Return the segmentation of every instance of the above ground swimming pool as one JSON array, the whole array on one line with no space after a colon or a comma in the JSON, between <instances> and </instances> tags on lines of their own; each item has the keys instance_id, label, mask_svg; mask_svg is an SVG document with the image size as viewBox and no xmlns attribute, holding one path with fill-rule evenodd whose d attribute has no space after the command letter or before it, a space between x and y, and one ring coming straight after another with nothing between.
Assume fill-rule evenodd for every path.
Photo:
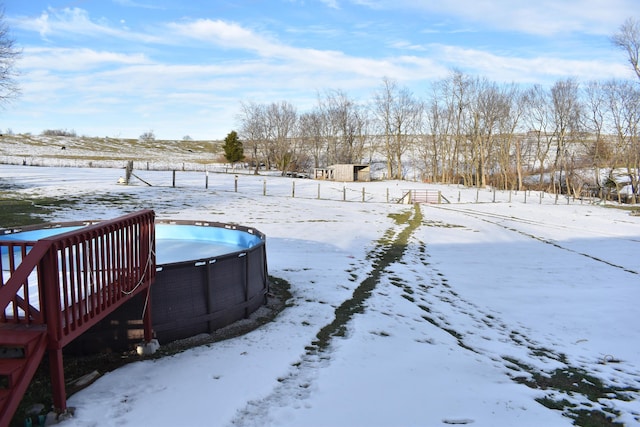
<instances>
[{"instance_id":1,"label":"above ground swimming pool","mask_svg":"<svg viewBox=\"0 0 640 427\"><path fill-rule=\"evenodd\" d=\"M152 327L160 344L204 333L209 333L246 317L267 302L268 278L266 256L266 237L256 229L238 225L200 221L172 220L157 220L155 225L156 241L156 278L151 290ZM138 343L142 337L142 313L145 308L145 301L139 294L76 340L74 347L84 352L104 351L109 349L120 350ZM99 221L85 221L68 223L52 223L4 231L0 240L32 241L74 230ZM3 274L6 281L9 272L4 270L7 263L3 262Z\"/></svg>"}]
</instances>

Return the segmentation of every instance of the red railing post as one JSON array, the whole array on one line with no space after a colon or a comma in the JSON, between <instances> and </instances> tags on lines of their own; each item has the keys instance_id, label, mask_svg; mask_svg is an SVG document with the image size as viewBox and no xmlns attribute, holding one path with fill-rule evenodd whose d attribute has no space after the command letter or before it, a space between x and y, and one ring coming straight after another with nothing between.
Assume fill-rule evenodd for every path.
<instances>
[{"instance_id":1,"label":"red railing post","mask_svg":"<svg viewBox=\"0 0 640 427\"><path fill-rule=\"evenodd\" d=\"M48 349L50 364L51 387L54 409L58 413L64 413L67 409L65 384L64 373L62 349L60 348L52 349Z\"/></svg>"},{"instance_id":2,"label":"red railing post","mask_svg":"<svg viewBox=\"0 0 640 427\"><path fill-rule=\"evenodd\" d=\"M141 224L140 237L147 237L139 243L142 255L143 264L141 267L143 271L142 275L148 277L149 283L153 283L156 274L155 251L155 213L150 211L148 220ZM145 309L143 318L144 336L145 343L150 343L153 338L151 296L151 285L147 287L145 299Z\"/></svg>"},{"instance_id":3,"label":"red railing post","mask_svg":"<svg viewBox=\"0 0 640 427\"><path fill-rule=\"evenodd\" d=\"M67 410L66 401L66 396L62 350L61 340L62 334L62 328L59 275L58 268L58 249L56 245L52 244L46 254L40 261L38 282L39 282L41 306L46 320L48 337L48 349L50 364L50 371L53 400L55 410L59 412L63 412ZM62 255L62 263L66 262Z\"/></svg>"},{"instance_id":4,"label":"red railing post","mask_svg":"<svg viewBox=\"0 0 640 427\"><path fill-rule=\"evenodd\" d=\"M151 311L151 288L149 287L146 292L144 308L145 308L143 320L144 336L144 343L150 343L154 337L153 336L152 318Z\"/></svg>"}]
</instances>

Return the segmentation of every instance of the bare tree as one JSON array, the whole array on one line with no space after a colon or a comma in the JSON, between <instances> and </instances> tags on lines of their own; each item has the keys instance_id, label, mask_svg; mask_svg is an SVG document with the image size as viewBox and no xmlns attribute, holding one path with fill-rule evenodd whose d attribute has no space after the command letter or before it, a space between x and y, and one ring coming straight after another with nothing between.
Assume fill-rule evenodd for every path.
<instances>
[{"instance_id":1,"label":"bare tree","mask_svg":"<svg viewBox=\"0 0 640 427\"><path fill-rule=\"evenodd\" d=\"M640 21L630 17L620 26L618 33L614 34L611 39L613 44L617 47L626 52L630 64L637 77L640 79L640 67L639 63L640 45Z\"/></svg>"},{"instance_id":2,"label":"bare tree","mask_svg":"<svg viewBox=\"0 0 640 427\"><path fill-rule=\"evenodd\" d=\"M445 94L448 104L447 108L451 124L450 128L452 141L450 141L448 172L453 179L460 177L464 179L465 184L470 184L471 167L473 163L471 156L468 141L469 129L468 131L469 116L475 92L476 79L455 69L449 78L443 82Z\"/></svg>"},{"instance_id":3,"label":"bare tree","mask_svg":"<svg viewBox=\"0 0 640 427\"><path fill-rule=\"evenodd\" d=\"M434 83L431 87L431 93L425 109L424 120L424 131L428 132L428 136L421 138L423 142L420 151L426 168L430 164L433 177L442 182L460 182L461 177L465 183L471 183L473 167L473 146L469 143L473 136L475 124L471 113L475 99L475 89L477 80L457 70L453 70L448 77ZM429 160L426 156L432 156Z\"/></svg>"},{"instance_id":4,"label":"bare tree","mask_svg":"<svg viewBox=\"0 0 640 427\"><path fill-rule=\"evenodd\" d=\"M325 145L323 137L323 128L324 124L322 111L314 110L313 111L301 114L299 118L299 131L304 151L310 152L313 159L313 167L318 168L325 162L323 155L325 152Z\"/></svg>"},{"instance_id":5,"label":"bare tree","mask_svg":"<svg viewBox=\"0 0 640 427\"><path fill-rule=\"evenodd\" d=\"M517 138L516 132L520 125L525 108L525 99L522 92L514 83L501 88L500 93L502 108L502 113L498 118L498 138L497 163L501 174L502 188L507 189L511 188L522 189L523 185L523 181L522 154L520 142Z\"/></svg>"},{"instance_id":6,"label":"bare tree","mask_svg":"<svg viewBox=\"0 0 640 427\"><path fill-rule=\"evenodd\" d=\"M539 182L541 186L544 182L544 174L547 167L547 163L553 139L553 134L551 131L553 121L552 114L551 102L549 93L543 89L541 85L535 85L525 92L527 110L526 116L526 122L530 129L530 135L533 136L534 154L535 160L533 167L539 167Z\"/></svg>"},{"instance_id":7,"label":"bare tree","mask_svg":"<svg viewBox=\"0 0 640 427\"><path fill-rule=\"evenodd\" d=\"M556 145L556 151L551 178L554 189L557 193L561 193L563 174L564 170L564 179L567 191L571 191L570 184L570 175L573 171L567 169L570 165L568 156L572 149L569 145L574 142L574 137L579 130L582 119L582 108L579 96L579 85L575 79L570 78L563 80L557 81L551 89L552 107L554 122L554 137ZM559 172L557 183L556 189L556 173Z\"/></svg>"},{"instance_id":8,"label":"bare tree","mask_svg":"<svg viewBox=\"0 0 640 427\"><path fill-rule=\"evenodd\" d=\"M265 108L264 105L243 102L241 105L241 111L236 118L240 121L239 131L240 137L244 142L244 146L250 153L254 168L254 175L259 173L260 164L262 161L260 148L266 140Z\"/></svg>"},{"instance_id":9,"label":"bare tree","mask_svg":"<svg viewBox=\"0 0 640 427\"><path fill-rule=\"evenodd\" d=\"M150 131L145 132L139 136L138 141L144 143L152 142L156 140L156 138L155 134L153 130L148 130Z\"/></svg>"},{"instance_id":10,"label":"bare tree","mask_svg":"<svg viewBox=\"0 0 640 427\"><path fill-rule=\"evenodd\" d=\"M474 147L473 152L477 153L476 158L475 182L482 187L487 186L487 174L496 172L495 167L499 161L496 153L499 149L496 140L502 130L501 126L510 113L512 94L505 88L501 88L497 84L483 81L478 85L477 99L475 105L475 110L472 114L477 127L474 130ZM508 170L508 155L511 147L503 147L506 151L507 159L503 167Z\"/></svg>"},{"instance_id":11,"label":"bare tree","mask_svg":"<svg viewBox=\"0 0 640 427\"><path fill-rule=\"evenodd\" d=\"M608 113L605 85L597 81L592 81L587 83L584 89L585 95L585 114L586 126L593 135L587 148L591 158L591 163L594 170L594 181L596 186L600 191L600 197L602 197L602 186L600 174L601 170L611 159L611 151L607 144L605 137L606 128Z\"/></svg>"},{"instance_id":12,"label":"bare tree","mask_svg":"<svg viewBox=\"0 0 640 427\"><path fill-rule=\"evenodd\" d=\"M327 91L323 97L319 97L319 108L323 115L324 124L323 128L327 152L327 162L331 164L340 163L356 163L362 161L366 134L367 120L366 111L344 92L340 90Z\"/></svg>"},{"instance_id":13,"label":"bare tree","mask_svg":"<svg viewBox=\"0 0 640 427\"><path fill-rule=\"evenodd\" d=\"M440 180L446 182L445 165L449 144L448 143L450 121L447 108L444 102L441 101L436 90L425 109L425 130L426 134L422 143L417 148L423 164L423 173L425 179L432 180Z\"/></svg>"},{"instance_id":14,"label":"bare tree","mask_svg":"<svg viewBox=\"0 0 640 427\"><path fill-rule=\"evenodd\" d=\"M631 188L631 197L634 204L639 193L640 175L640 110L638 106L640 102L640 91L628 81L611 80L606 86L608 104L616 136L614 163L610 174L616 186L621 183L614 177L613 166L622 168Z\"/></svg>"},{"instance_id":15,"label":"bare tree","mask_svg":"<svg viewBox=\"0 0 640 427\"><path fill-rule=\"evenodd\" d=\"M407 88L399 88L396 82L384 77L382 89L374 97L375 115L379 130L381 131L385 141L385 148L387 159L387 174L390 179L403 179L403 168L402 159L403 155L411 145L416 142L418 136L422 129L422 121L423 105Z\"/></svg>"},{"instance_id":16,"label":"bare tree","mask_svg":"<svg viewBox=\"0 0 640 427\"><path fill-rule=\"evenodd\" d=\"M18 84L16 80L18 73L15 67L16 61L22 53L15 45L15 42L10 35L9 28L5 21L4 10L0 9L0 105L4 104L18 96L20 92Z\"/></svg>"},{"instance_id":17,"label":"bare tree","mask_svg":"<svg viewBox=\"0 0 640 427\"><path fill-rule=\"evenodd\" d=\"M271 103L267 106L265 111L266 137L265 154L269 165L274 164L281 171L283 175L297 162L297 157L299 149L299 140L296 136L297 130L297 122L298 116L296 108L290 103L285 101Z\"/></svg>"}]
</instances>

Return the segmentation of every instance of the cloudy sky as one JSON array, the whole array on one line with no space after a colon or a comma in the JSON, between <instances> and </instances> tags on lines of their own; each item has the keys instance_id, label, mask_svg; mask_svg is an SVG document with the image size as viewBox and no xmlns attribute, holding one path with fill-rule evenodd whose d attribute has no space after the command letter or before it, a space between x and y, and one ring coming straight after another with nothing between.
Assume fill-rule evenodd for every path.
<instances>
[{"instance_id":1,"label":"cloudy sky","mask_svg":"<svg viewBox=\"0 0 640 427\"><path fill-rule=\"evenodd\" d=\"M581 81L634 77L623 53L612 46L609 40L626 18L640 16L637 0L461 0L439 1L411 0L75 0L4 0L5 19L18 46L24 50L18 64L22 96L0 111L0 129L38 134L47 129L69 129L80 135L136 138L144 132L153 131L158 139L221 139L237 126L241 102L267 103L287 100L303 112L312 108L320 91L341 90L359 101L367 102L387 76L420 97L426 97L431 83L447 76L453 68L497 82L550 85L561 78L574 77Z\"/></svg>"}]
</instances>

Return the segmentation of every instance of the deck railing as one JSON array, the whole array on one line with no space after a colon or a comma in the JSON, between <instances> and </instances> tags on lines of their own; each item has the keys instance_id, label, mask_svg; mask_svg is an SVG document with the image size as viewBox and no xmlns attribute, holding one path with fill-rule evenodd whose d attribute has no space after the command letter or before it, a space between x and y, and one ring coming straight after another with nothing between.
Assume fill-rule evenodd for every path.
<instances>
[{"instance_id":1,"label":"deck railing","mask_svg":"<svg viewBox=\"0 0 640 427\"><path fill-rule=\"evenodd\" d=\"M5 323L28 324L46 324L54 390L54 405L60 409L66 409L61 349L133 296L148 289L155 276L155 213L151 210L146 210L101 222L33 242L23 242L0 240L0 268L2 272L0 292L0 321ZM145 341L149 342L152 338L150 307L146 306L144 315Z\"/></svg>"},{"instance_id":2,"label":"deck railing","mask_svg":"<svg viewBox=\"0 0 640 427\"><path fill-rule=\"evenodd\" d=\"M3 274L0 278L0 307L5 308L0 315L0 320L4 323L43 324L44 320L39 309L37 287L37 279L32 273L34 268L27 267L38 261L37 251L32 251L36 242L21 241L17 242L9 241L0 241L0 270ZM26 257L28 253L32 253L30 257ZM24 266L21 261L25 261Z\"/></svg>"}]
</instances>

